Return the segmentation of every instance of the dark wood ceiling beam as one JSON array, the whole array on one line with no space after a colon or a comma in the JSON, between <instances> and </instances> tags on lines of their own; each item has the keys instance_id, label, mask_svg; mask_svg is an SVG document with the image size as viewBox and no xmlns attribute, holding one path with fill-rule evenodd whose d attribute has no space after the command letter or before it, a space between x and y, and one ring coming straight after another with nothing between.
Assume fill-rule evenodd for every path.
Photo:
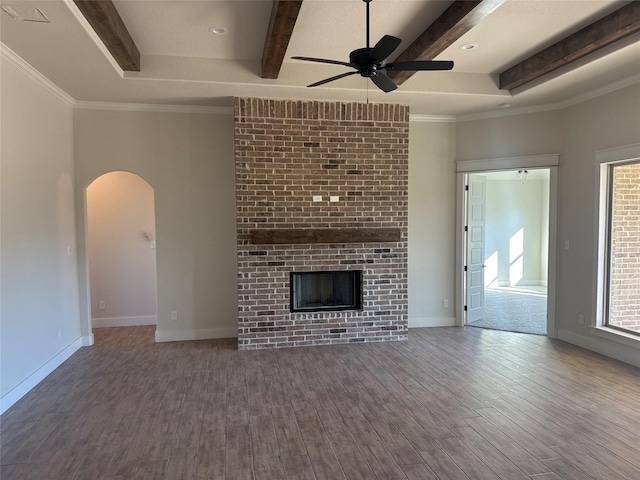
<instances>
[{"instance_id":1,"label":"dark wood ceiling beam","mask_svg":"<svg viewBox=\"0 0 640 480\"><path fill-rule=\"evenodd\" d=\"M274 0L273 3L271 17L266 39L262 60L262 78L276 79L278 77L291 36L302 4L302 0Z\"/></svg>"},{"instance_id":2,"label":"dark wood ceiling beam","mask_svg":"<svg viewBox=\"0 0 640 480\"><path fill-rule=\"evenodd\" d=\"M398 57L395 61L432 60L505 2L507 0L481 0L477 1L457 0L444 12L408 47ZM398 71L388 71L388 76L399 86L416 72Z\"/></svg>"},{"instance_id":3,"label":"dark wood ceiling beam","mask_svg":"<svg viewBox=\"0 0 640 480\"><path fill-rule=\"evenodd\" d=\"M503 72L499 76L499 89L510 90L515 89L541 77L546 74L565 66L621 39L640 31L640 2L633 1L623 7L532 56Z\"/></svg>"},{"instance_id":4,"label":"dark wood ceiling beam","mask_svg":"<svg viewBox=\"0 0 640 480\"><path fill-rule=\"evenodd\" d=\"M140 53L116 9L111 0L74 0L74 2L118 64L125 71L140 71Z\"/></svg>"}]
</instances>

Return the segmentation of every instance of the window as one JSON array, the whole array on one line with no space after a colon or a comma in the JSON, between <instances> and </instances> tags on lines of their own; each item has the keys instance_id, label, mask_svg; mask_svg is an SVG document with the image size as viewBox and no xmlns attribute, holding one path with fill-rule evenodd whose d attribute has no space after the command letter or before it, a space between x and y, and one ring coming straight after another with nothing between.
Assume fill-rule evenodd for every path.
<instances>
[{"instance_id":1,"label":"window","mask_svg":"<svg viewBox=\"0 0 640 480\"><path fill-rule=\"evenodd\" d=\"M606 251L607 269L605 292L605 312L603 324L608 327L618 329L640 335L640 160L627 163L613 163L607 165L607 198L608 226Z\"/></svg>"}]
</instances>

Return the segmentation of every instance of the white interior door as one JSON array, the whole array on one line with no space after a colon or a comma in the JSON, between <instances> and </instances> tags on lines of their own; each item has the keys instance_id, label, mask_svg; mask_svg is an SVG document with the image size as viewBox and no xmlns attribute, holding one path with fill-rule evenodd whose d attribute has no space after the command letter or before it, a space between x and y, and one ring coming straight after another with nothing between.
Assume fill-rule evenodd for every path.
<instances>
[{"instance_id":1,"label":"white interior door","mask_svg":"<svg viewBox=\"0 0 640 480\"><path fill-rule=\"evenodd\" d=\"M466 236L466 297L467 315L466 322L470 323L482 319L484 315L484 268L485 246L486 190L486 176L471 174L468 177Z\"/></svg>"}]
</instances>

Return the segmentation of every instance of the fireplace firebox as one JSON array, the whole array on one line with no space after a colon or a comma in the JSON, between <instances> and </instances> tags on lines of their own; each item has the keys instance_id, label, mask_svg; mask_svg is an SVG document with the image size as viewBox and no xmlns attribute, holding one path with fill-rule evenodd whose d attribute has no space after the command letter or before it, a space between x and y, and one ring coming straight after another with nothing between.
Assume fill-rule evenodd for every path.
<instances>
[{"instance_id":1,"label":"fireplace firebox","mask_svg":"<svg viewBox=\"0 0 640 480\"><path fill-rule=\"evenodd\" d=\"M362 270L356 270L344 271L296 272L290 272L290 312L298 312L362 310Z\"/></svg>"}]
</instances>

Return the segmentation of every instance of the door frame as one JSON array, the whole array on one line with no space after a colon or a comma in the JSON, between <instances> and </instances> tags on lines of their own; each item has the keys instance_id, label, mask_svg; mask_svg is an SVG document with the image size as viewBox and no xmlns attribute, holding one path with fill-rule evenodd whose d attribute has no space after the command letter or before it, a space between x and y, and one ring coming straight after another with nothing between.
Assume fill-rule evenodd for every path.
<instances>
[{"instance_id":1,"label":"door frame","mask_svg":"<svg viewBox=\"0 0 640 480\"><path fill-rule=\"evenodd\" d=\"M460 161L456 161L456 261L455 288L456 302L455 306L456 326L463 326L467 323L464 308L466 296L465 287L465 273L464 268L466 255L465 234L466 211L465 188L467 174L510 170L544 168L549 168L550 172L549 195L549 231L547 299L547 336L551 338L557 338L557 330L555 317L556 307L556 292L557 222L558 176L559 154L539 155Z\"/></svg>"}]
</instances>

